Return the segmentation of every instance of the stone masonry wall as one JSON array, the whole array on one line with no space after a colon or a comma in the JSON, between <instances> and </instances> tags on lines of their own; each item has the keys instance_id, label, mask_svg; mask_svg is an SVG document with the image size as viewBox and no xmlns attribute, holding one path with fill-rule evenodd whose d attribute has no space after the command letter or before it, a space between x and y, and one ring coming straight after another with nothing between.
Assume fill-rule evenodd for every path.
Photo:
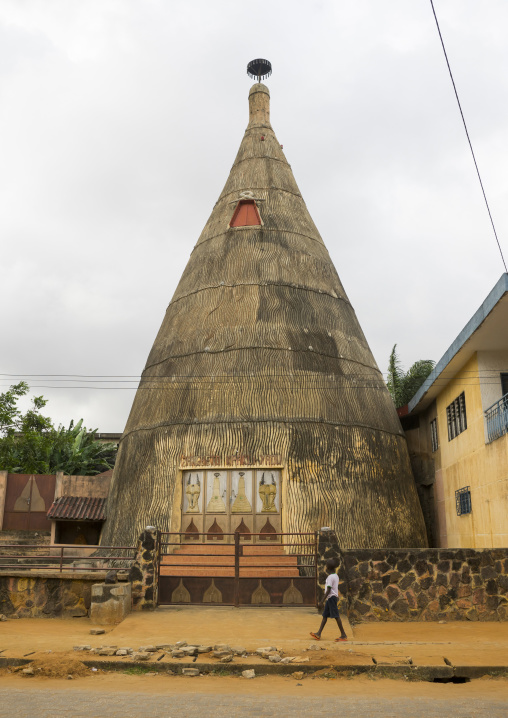
<instances>
[{"instance_id":1,"label":"stone masonry wall","mask_svg":"<svg viewBox=\"0 0 508 718\"><path fill-rule=\"evenodd\" d=\"M11 571L8 575L0 574L0 613L10 616L40 618L47 618L61 617L66 618L87 616L91 601L91 586L104 578L95 573L69 577L56 572L39 572L35 575L28 571L18 572Z\"/></svg>"},{"instance_id":2,"label":"stone masonry wall","mask_svg":"<svg viewBox=\"0 0 508 718\"><path fill-rule=\"evenodd\" d=\"M347 612L351 621L401 621L476 620L485 621L508 620L508 549L423 549L341 550L334 532L320 532L318 548L319 561L318 572L318 588L323 591L326 578L324 567L328 558L338 558L340 562L339 575L342 610Z\"/></svg>"}]
</instances>

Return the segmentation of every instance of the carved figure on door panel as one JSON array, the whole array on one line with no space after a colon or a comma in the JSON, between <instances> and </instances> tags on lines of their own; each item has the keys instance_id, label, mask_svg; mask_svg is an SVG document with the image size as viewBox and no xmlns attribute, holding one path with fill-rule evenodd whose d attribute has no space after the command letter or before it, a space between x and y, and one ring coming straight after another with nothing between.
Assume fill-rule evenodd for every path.
<instances>
[{"instance_id":1,"label":"carved figure on door panel","mask_svg":"<svg viewBox=\"0 0 508 718\"><path fill-rule=\"evenodd\" d=\"M258 492L262 502L262 512L277 512L277 509L275 505L275 500L277 492L277 488L273 472L271 475L271 483L265 480L265 471L260 480Z\"/></svg>"},{"instance_id":2,"label":"carved figure on door panel","mask_svg":"<svg viewBox=\"0 0 508 718\"><path fill-rule=\"evenodd\" d=\"M187 494L188 504L187 512L192 512L196 513L199 512L199 499L201 492L201 486L199 476L199 474L196 474L196 483L191 483L191 473L189 472L187 483L185 490L186 496Z\"/></svg>"},{"instance_id":3,"label":"carved figure on door panel","mask_svg":"<svg viewBox=\"0 0 508 718\"><path fill-rule=\"evenodd\" d=\"M208 503L207 510L208 513L226 513L226 507L220 491L220 483L221 473L219 472L214 473L214 477L211 497Z\"/></svg>"},{"instance_id":4,"label":"carved figure on door panel","mask_svg":"<svg viewBox=\"0 0 508 718\"><path fill-rule=\"evenodd\" d=\"M238 488L238 493L234 502L232 506L232 513L250 513L252 509L251 505L246 495L245 476L245 472L239 471Z\"/></svg>"}]
</instances>

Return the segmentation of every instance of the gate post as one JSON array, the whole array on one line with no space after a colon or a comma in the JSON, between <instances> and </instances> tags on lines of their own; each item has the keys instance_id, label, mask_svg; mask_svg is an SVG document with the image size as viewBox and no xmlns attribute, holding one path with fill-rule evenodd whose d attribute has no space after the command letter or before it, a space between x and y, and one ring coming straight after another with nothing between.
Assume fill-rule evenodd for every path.
<instances>
[{"instance_id":1,"label":"gate post","mask_svg":"<svg viewBox=\"0 0 508 718\"><path fill-rule=\"evenodd\" d=\"M235 569L234 592L234 603L235 607L239 607L239 563L241 547L240 544L240 536L239 532L235 532L234 536L235 548Z\"/></svg>"},{"instance_id":2,"label":"gate post","mask_svg":"<svg viewBox=\"0 0 508 718\"><path fill-rule=\"evenodd\" d=\"M319 554L318 550L319 532L315 530L314 535L314 600L316 609L319 610L318 591L318 574Z\"/></svg>"},{"instance_id":3,"label":"gate post","mask_svg":"<svg viewBox=\"0 0 508 718\"><path fill-rule=\"evenodd\" d=\"M158 533L156 528L152 526L147 526L138 539L135 558L129 573L129 578L132 583L133 610L144 610L157 608L158 600L158 569L159 559L158 554L159 548Z\"/></svg>"},{"instance_id":4,"label":"gate post","mask_svg":"<svg viewBox=\"0 0 508 718\"><path fill-rule=\"evenodd\" d=\"M339 585L339 593L342 594L342 599L339 594L339 610L348 615L349 591L348 571L343 552L340 548L336 534L332 529L321 529L318 533L318 542L317 551L318 555L317 572L317 586L318 596L320 600L324 597L325 591L326 572L325 570L326 564L329 559L335 559L340 566L339 571L339 578L341 579ZM345 580L342 582L343 576Z\"/></svg>"}]
</instances>

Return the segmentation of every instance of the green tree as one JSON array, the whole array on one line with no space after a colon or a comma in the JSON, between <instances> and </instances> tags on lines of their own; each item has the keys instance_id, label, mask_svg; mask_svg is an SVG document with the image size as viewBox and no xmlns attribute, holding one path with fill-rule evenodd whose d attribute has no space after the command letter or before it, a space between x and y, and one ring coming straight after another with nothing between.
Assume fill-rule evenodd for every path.
<instances>
[{"instance_id":1,"label":"green tree","mask_svg":"<svg viewBox=\"0 0 508 718\"><path fill-rule=\"evenodd\" d=\"M29 386L24 381L10 387L8 391L0 394L0 468L11 473L29 473L50 474L60 471L68 474L93 475L112 468L116 457L116 448L114 444L105 444L95 440L97 430L88 431L81 420L75 424L72 420L68 428L61 426L56 428L50 418L40 414L48 401L41 396L32 398L31 407L23 413L18 405L19 400L28 394Z\"/></svg>"},{"instance_id":2,"label":"green tree","mask_svg":"<svg viewBox=\"0 0 508 718\"><path fill-rule=\"evenodd\" d=\"M396 351L396 344L395 344L390 355L388 369L387 386L397 408L406 405L412 398L432 371L435 365L434 360L417 360L406 373L403 369L401 363Z\"/></svg>"},{"instance_id":3,"label":"green tree","mask_svg":"<svg viewBox=\"0 0 508 718\"><path fill-rule=\"evenodd\" d=\"M44 431L52 426L51 419L40 415L40 410L46 405L47 401L41 396L32 398L32 407L23 414L18 406L18 400L29 392L29 387L27 383L23 381L11 386L9 390L0 394L0 437L4 437L17 432L32 431Z\"/></svg>"}]
</instances>

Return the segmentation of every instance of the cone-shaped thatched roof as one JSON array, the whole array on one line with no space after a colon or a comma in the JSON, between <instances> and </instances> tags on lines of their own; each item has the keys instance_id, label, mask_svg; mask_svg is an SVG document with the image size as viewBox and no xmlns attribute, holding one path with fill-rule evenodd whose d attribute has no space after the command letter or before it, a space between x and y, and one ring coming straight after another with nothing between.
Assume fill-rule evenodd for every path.
<instances>
[{"instance_id":1,"label":"cone-shaped thatched roof","mask_svg":"<svg viewBox=\"0 0 508 718\"><path fill-rule=\"evenodd\" d=\"M147 361L120 446L108 506L108 513L102 543L130 543L148 523L164 530L180 530L181 456L217 456L221 466L236 452L255 457L280 454L283 466L283 530L310 531L324 525L334 527L344 547L426 546L424 524L410 468L406 444L393 403L327 251L307 209L289 165L270 125L268 88L258 82L249 92L250 120L228 180L204 228L171 301ZM236 207L244 192L254 195L262 225L229 228Z\"/></svg>"}]
</instances>

